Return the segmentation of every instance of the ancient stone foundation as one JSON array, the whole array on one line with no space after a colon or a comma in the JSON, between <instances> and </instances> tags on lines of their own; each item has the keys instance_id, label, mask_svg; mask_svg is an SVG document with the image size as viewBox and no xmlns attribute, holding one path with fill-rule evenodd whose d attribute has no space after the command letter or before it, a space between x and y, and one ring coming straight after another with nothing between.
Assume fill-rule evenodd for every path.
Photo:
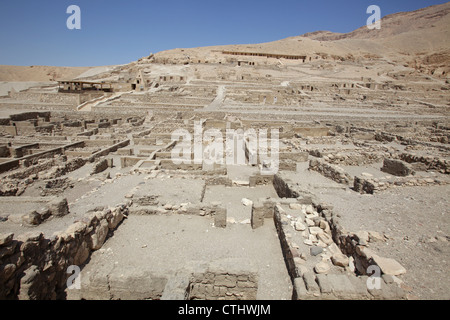
<instances>
[{"instance_id":1,"label":"ancient stone foundation","mask_svg":"<svg viewBox=\"0 0 450 320\"><path fill-rule=\"evenodd\" d=\"M84 218L68 227L65 231L56 233L51 238L45 238L41 232L29 232L17 236L12 233L0 235L0 299L27 299L35 300L63 298L67 287L67 280L71 274L67 272L70 266L82 266L89 258L91 252L100 249L110 233L115 229L127 214L127 207L123 205L113 208L87 214ZM59 208L60 204L56 203L51 207Z\"/></svg>"}]
</instances>

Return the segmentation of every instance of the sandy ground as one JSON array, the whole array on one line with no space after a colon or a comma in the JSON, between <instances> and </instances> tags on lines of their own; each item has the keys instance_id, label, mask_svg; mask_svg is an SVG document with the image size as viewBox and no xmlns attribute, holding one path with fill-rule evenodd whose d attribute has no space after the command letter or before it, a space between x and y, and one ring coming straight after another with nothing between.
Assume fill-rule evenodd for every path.
<instances>
[{"instance_id":1,"label":"sandy ground","mask_svg":"<svg viewBox=\"0 0 450 320\"><path fill-rule=\"evenodd\" d=\"M28 81L24 81L22 82L0 82L0 96L8 96L8 92L12 89L13 89L18 92L21 91L26 90L32 87L38 87L50 85L54 84L54 82L42 82Z\"/></svg>"},{"instance_id":2,"label":"sandy ground","mask_svg":"<svg viewBox=\"0 0 450 320\"><path fill-rule=\"evenodd\" d=\"M83 270L81 274L83 286L83 278L87 278L94 272L107 274L113 268L124 268L132 272L139 273L143 271L169 276L194 261L202 261L208 263L222 259L249 259L257 266L259 273L258 294L256 299L285 300L290 299L292 294L292 287L284 262L275 228L273 224L268 223L263 227L253 231L249 225L233 224L224 229L212 227L213 219L206 217L173 215L161 216L154 216L130 216L104 245L103 250L92 255L89 263Z\"/></svg>"}]
</instances>

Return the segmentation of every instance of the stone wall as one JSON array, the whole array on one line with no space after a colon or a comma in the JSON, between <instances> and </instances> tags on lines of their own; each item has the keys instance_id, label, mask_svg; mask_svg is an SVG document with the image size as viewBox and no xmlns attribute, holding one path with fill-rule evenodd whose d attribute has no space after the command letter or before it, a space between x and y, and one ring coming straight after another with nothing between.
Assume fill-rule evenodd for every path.
<instances>
[{"instance_id":1,"label":"stone wall","mask_svg":"<svg viewBox=\"0 0 450 320\"><path fill-rule=\"evenodd\" d=\"M411 166L407 163L403 161L399 160L385 158L383 162L383 166L380 170L396 176L406 176L415 174L415 173Z\"/></svg>"},{"instance_id":2,"label":"stone wall","mask_svg":"<svg viewBox=\"0 0 450 320\"><path fill-rule=\"evenodd\" d=\"M53 158L55 159L42 159L36 164L9 174L3 176L2 178L7 179L24 179L28 178L33 175L37 174L42 171L51 169L52 167L56 165L57 158Z\"/></svg>"},{"instance_id":3,"label":"stone wall","mask_svg":"<svg viewBox=\"0 0 450 320\"><path fill-rule=\"evenodd\" d=\"M249 177L249 185L250 187L254 187L258 185L264 185L273 184L274 176L275 175L266 175L256 174Z\"/></svg>"},{"instance_id":4,"label":"stone wall","mask_svg":"<svg viewBox=\"0 0 450 320\"><path fill-rule=\"evenodd\" d=\"M12 206L22 203L34 203L40 206L40 208L36 210L32 210L26 213L15 213L8 215L7 220L11 222L29 227L36 226L53 217L61 217L67 215L69 211L67 199L54 197L16 197L0 197L0 203Z\"/></svg>"},{"instance_id":5,"label":"stone wall","mask_svg":"<svg viewBox=\"0 0 450 320\"><path fill-rule=\"evenodd\" d=\"M320 173L326 177L332 179L332 180L342 184L350 184L353 182L353 178L349 175L340 167L336 165L326 163L324 160L318 159L312 159L309 165L309 169L316 171Z\"/></svg>"},{"instance_id":6,"label":"stone wall","mask_svg":"<svg viewBox=\"0 0 450 320\"><path fill-rule=\"evenodd\" d=\"M10 147L9 149L8 145L0 145L0 158L6 158L10 157L11 153L10 152Z\"/></svg>"},{"instance_id":7,"label":"stone wall","mask_svg":"<svg viewBox=\"0 0 450 320\"><path fill-rule=\"evenodd\" d=\"M218 177L213 177L205 179L205 184L206 186L211 185L222 185L230 187L232 186L232 180L226 176L216 176Z\"/></svg>"},{"instance_id":8,"label":"stone wall","mask_svg":"<svg viewBox=\"0 0 450 320\"><path fill-rule=\"evenodd\" d=\"M358 166L367 164L371 164L380 162L385 158L385 153L381 152L368 152L362 151L357 153L353 152L337 152L329 150L324 150L312 149L308 151L311 156L322 158L331 164L339 165Z\"/></svg>"},{"instance_id":9,"label":"stone wall","mask_svg":"<svg viewBox=\"0 0 450 320\"><path fill-rule=\"evenodd\" d=\"M92 171L91 174L92 175L105 171L108 167L112 167L113 159L103 159L96 162Z\"/></svg>"},{"instance_id":10,"label":"stone wall","mask_svg":"<svg viewBox=\"0 0 450 320\"><path fill-rule=\"evenodd\" d=\"M296 171L297 169L297 162L287 159L285 160L280 160L279 165L279 170L290 171Z\"/></svg>"},{"instance_id":11,"label":"stone wall","mask_svg":"<svg viewBox=\"0 0 450 320\"><path fill-rule=\"evenodd\" d=\"M260 198L252 204L251 221L251 225L253 229L259 228L260 227L264 225L264 219L273 217L275 204L275 200L273 199Z\"/></svg>"},{"instance_id":12,"label":"stone wall","mask_svg":"<svg viewBox=\"0 0 450 320\"><path fill-rule=\"evenodd\" d=\"M294 127L293 130L295 134L298 134L305 137L317 137L328 136L329 134L329 128L325 127Z\"/></svg>"},{"instance_id":13,"label":"stone wall","mask_svg":"<svg viewBox=\"0 0 450 320\"><path fill-rule=\"evenodd\" d=\"M129 211L133 215L154 215L161 214L165 215L170 214L196 215L201 216L209 216L214 218L214 226L220 228L225 228L227 224L227 209L220 202L202 203L186 203L178 205L160 205L159 202L158 197L153 195L142 197L133 197L133 204Z\"/></svg>"},{"instance_id":14,"label":"stone wall","mask_svg":"<svg viewBox=\"0 0 450 320\"><path fill-rule=\"evenodd\" d=\"M84 142L75 142L63 146L50 149L46 150L33 154L25 156L24 156L18 160L22 161L24 166L29 166L33 164L36 164L40 159L53 157L56 155L60 154L64 154L64 151L68 149L80 147L84 146Z\"/></svg>"},{"instance_id":15,"label":"stone wall","mask_svg":"<svg viewBox=\"0 0 450 320\"><path fill-rule=\"evenodd\" d=\"M40 300L61 299L65 297L65 291L67 287L66 281L70 275L67 271L68 267L72 265L81 267L88 259L92 251L97 250L102 246L111 231L115 230L119 224L127 214L128 210L124 204L115 208L86 214L84 218L68 227L65 231L55 233L52 237L47 238L39 231L26 233L15 237L13 233L0 235L0 299Z\"/></svg>"},{"instance_id":16,"label":"stone wall","mask_svg":"<svg viewBox=\"0 0 450 320\"><path fill-rule=\"evenodd\" d=\"M274 177L273 181L273 185L277 193L280 198L295 198L299 196L301 195L288 185L293 182L288 179L283 178L278 174L277 173Z\"/></svg>"},{"instance_id":17,"label":"stone wall","mask_svg":"<svg viewBox=\"0 0 450 320\"><path fill-rule=\"evenodd\" d=\"M121 168L124 168L135 165L136 164L140 161L142 161L146 159L147 158L135 157L131 157L125 156L127 157L121 157Z\"/></svg>"},{"instance_id":18,"label":"stone wall","mask_svg":"<svg viewBox=\"0 0 450 320\"><path fill-rule=\"evenodd\" d=\"M384 280L388 279L393 276L398 276L407 272L396 260L378 256L376 253L368 248L369 242L374 242L385 241L384 237L378 233L373 231L368 231L348 232L341 224L340 218L333 212L332 207L322 204L315 204L319 213L326 219L329 224L334 242L338 245L342 252L353 259L356 273L362 275L367 275L367 268L371 265L375 265L379 266Z\"/></svg>"},{"instance_id":19,"label":"stone wall","mask_svg":"<svg viewBox=\"0 0 450 320\"><path fill-rule=\"evenodd\" d=\"M163 159L161 160L160 161L160 165L161 169L172 170L202 170L203 166L202 164L198 164L192 163L187 164L185 163L175 164L173 160L169 159Z\"/></svg>"},{"instance_id":20,"label":"stone wall","mask_svg":"<svg viewBox=\"0 0 450 320\"><path fill-rule=\"evenodd\" d=\"M450 179L445 178L419 177L392 177L388 178L384 177L378 179L374 178L370 178L359 176L355 176L354 179L353 190L364 194L373 194L393 187L410 186L420 186L439 185L443 185L450 184Z\"/></svg>"},{"instance_id":21,"label":"stone wall","mask_svg":"<svg viewBox=\"0 0 450 320\"><path fill-rule=\"evenodd\" d=\"M76 94L66 93L44 93L22 92L11 92L11 98L18 100L35 102L56 103L61 104L78 105L82 103L103 95L103 93Z\"/></svg>"},{"instance_id":22,"label":"stone wall","mask_svg":"<svg viewBox=\"0 0 450 320\"><path fill-rule=\"evenodd\" d=\"M436 170L442 173L450 174L450 161L446 159L440 157L424 156L417 155L409 153L402 153L398 155L399 159L406 162L411 164L414 163L421 163L425 164L428 170Z\"/></svg>"},{"instance_id":23,"label":"stone wall","mask_svg":"<svg viewBox=\"0 0 450 320\"><path fill-rule=\"evenodd\" d=\"M283 210L278 204L274 208L274 213L273 217L283 255L286 266L290 277L292 281L299 276L297 267L294 258L299 257L297 251L289 245L286 235L284 231L283 224L286 225L290 223L282 218L281 213Z\"/></svg>"},{"instance_id":24,"label":"stone wall","mask_svg":"<svg viewBox=\"0 0 450 320\"><path fill-rule=\"evenodd\" d=\"M50 118L50 113L49 111L46 111L42 112L24 112L10 115L9 117L11 121L23 121L41 118L45 121L48 122ZM20 93L15 93L18 94Z\"/></svg>"},{"instance_id":25,"label":"stone wall","mask_svg":"<svg viewBox=\"0 0 450 320\"><path fill-rule=\"evenodd\" d=\"M311 198L311 205L301 205L309 197L307 193L302 196L303 192L279 174L276 178L284 181L285 188L299 195L296 199L284 199L274 207L274 220L286 266L294 286L293 299L299 300L362 299L368 300L379 299L406 299L406 293L398 284L397 276L407 272L396 260L378 256L367 247L370 242L384 241L384 237L375 232L367 231L361 231L356 233L348 232L343 228L339 216L333 212L333 207L319 202L316 198ZM305 244L311 245L315 243L319 246L326 247L330 253L333 265L346 268L347 273L336 273L319 269L320 262L314 266L314 272L305 265L306 255L298 250L298 246L292 241L292 232L302 232L308 228L309 239L303 240ZM380 287L372 289L367 286L367 281L371 275L367 273L367 268L372 265L378 266L380 270ZM280 205L284 204L295 210L300 209L305 212L307 218L302 223L286 213ZM314 240L310 239L314 233Z\"/></svg>"},{"instance_id":26,"label":"stone wall","mask_svg":"<svg viewBox=\"0 0 450 320\"><path fill-rule=\"evenodd\" d=\"M42 159L36 162L37 163L26 168L20 168L10 173L7 173L1 176L2 183L0 186L0 196L17 196L23 193L27 187L31 185L35 181L39 179L53 179L61 176L69 172L71 172L81 167L86 163L86 159L79 158L71 159L68 162L64 155L59 158L49 159L50 160ZM4 169L14 169L20 166L20 160L13 160L0 164L1 167L4 164L17 164L13 167L7 167Z\"/></svg>"},{"instance_id":27,"label":"stone wall","mask_svg":"<svg viewBox=\"0 0 450 320\"><path fill-rule=\"evenodd\" d=\"M89 161L92 162L96 159L100 157L105 156L112 152L116 152L119 148L122 148L129 145L130 141L131 140L124 140L124 141L117 143L111 146L109 146L95 153L89 157Z\"/></svg>"}]
</instances>

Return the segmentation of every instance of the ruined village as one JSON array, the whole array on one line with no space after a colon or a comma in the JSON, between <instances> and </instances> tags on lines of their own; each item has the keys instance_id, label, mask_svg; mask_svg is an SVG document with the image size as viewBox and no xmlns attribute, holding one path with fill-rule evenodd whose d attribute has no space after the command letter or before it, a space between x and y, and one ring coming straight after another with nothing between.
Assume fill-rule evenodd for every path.
<instances>
[{"instance_id":1,"label":"ruined village","mask_svg":"<svg viewBox=\"0 0 450 320\"><path fill-rule=\"evenodd\" d=\"M358 300L449 299L450 116L450 38L450 3L383 17L383 28L375 35L364 26L350 33L315 32L268 43L176 49L150 54L130 64L83 68L0 66L0 299L43 300L51 299L160 300Z\"/></svg>"}]
</instances>

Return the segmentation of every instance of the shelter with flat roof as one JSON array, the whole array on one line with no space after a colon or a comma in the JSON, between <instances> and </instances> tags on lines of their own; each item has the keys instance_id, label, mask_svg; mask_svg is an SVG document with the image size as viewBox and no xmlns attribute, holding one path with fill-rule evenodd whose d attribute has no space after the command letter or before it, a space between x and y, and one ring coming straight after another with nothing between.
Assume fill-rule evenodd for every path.
<instances>
[{"instance_id":1,"label":"shelter with flat roof","mask_svg":"<svg viewBox=\"0 0 450 320\"><path fill-rule=\"evenodd\" d=\"M62 80L58 82L58 92L80 93L88 91L95 91L112 92L113 90L111 83L100 82L96 82L72 80Z\"/></svg>"}]
</instances>

